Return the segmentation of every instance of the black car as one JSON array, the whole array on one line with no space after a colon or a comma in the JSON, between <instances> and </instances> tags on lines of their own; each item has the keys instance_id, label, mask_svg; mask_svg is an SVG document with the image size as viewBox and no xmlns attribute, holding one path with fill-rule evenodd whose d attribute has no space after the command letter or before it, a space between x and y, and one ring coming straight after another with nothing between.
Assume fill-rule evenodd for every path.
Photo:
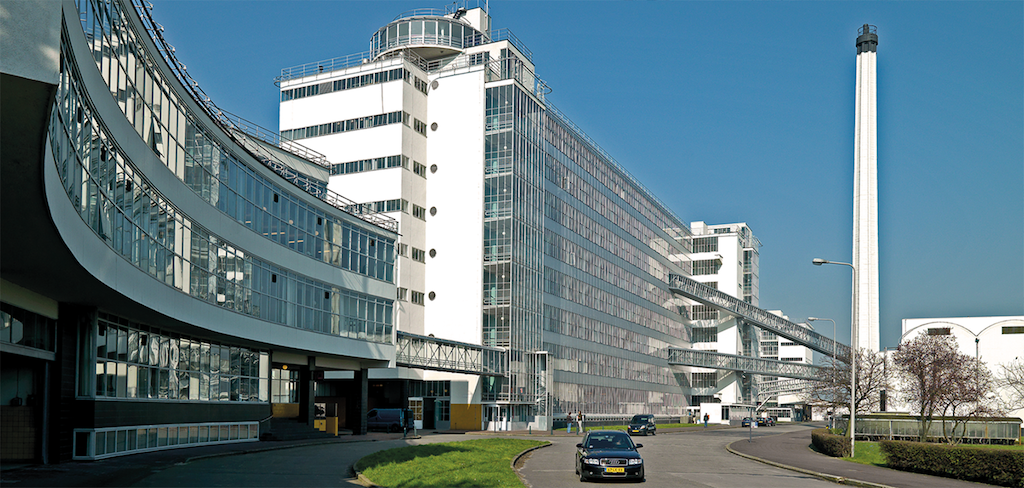
<instances>
[{"instance_id":1,"label":"black car","mask_svg":"<svg viewBox=\"0 0 1024 488\"><path fill-rule=\"evenodd\" d=\"M630 479L638 481L645 481L645 472L642 459L637 450L644 445L635 443L627 433L620 431L589 431L581 443L576 445L577 449L575 465L576 472L582 482L591 479Z\"/></svg>"},{"instance_id":2,"label":"black car","mask_svg":"<svg viewBox=\"0 0 1024 488\"><path fill-rule=\"evenodd\" d=\"M656 435L656 431L657 429L653 415L647 415L639 414L633 416L628 425L627 432L631 435L636 434L649 435Z\"/></svg>"},{"instance_id":3,"label":"black car","mask_svg":"<svg viewBox=\"0 0 1024 488\"><path fill-rule=\"evenodd\" d=\"M758 426L775 426L775 422L773 418L771 417L758 417L757 422Z\"/></svg>"},{"instance_id":4,"label":"black car","mask_svg":"<svg viewBox=\"0 0 1024 488\"><path fill-rule=\"evenodd\" d=\"M742 419L741 424L742 427L750 427L752 422L753 423L757 423L756 422L753 418L747 417Z\"/></svg>"}]
</instances>

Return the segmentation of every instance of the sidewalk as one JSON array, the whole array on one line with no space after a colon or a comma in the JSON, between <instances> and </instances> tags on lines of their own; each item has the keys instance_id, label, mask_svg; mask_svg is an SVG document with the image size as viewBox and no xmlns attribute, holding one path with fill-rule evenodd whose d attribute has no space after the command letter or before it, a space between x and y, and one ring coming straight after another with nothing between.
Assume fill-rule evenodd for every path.
<instances>
[{"instance_id":1,"label":"sidewalk","mask_svg":"<svg viewBox=\"0 0 1024 488\"><path fill-rule=\"evenodd\" d=\"M812 450L810 428L804 430L756 438L751 441L742 440L731 443L727 448L733 453L772 465L809 474L840 483L857 486L876 487L915 488L926 486L930 488L979 488L987 485L953 479L901 471L870 465L865 465L830 457Z\"/></svg>"},{"instance_id":2,"label":"sidewalk","mask_svg":"<svg viewBox=\"0 0 1024 488\"><path fill-rule=\"evenodd\" d=\"M116 457L94 461L75 461L58 464L42 465L26 465L20 464L0 466L0 486L39 487L43 486L68 487L129 486L153 473L174 465L212 457L239 455L271 450L322 444L364 442L402 439L402 434L374 433L361 436L346 435L330 438L309 440L248 442L164 450Z\"/></svg>"}]
</instances>

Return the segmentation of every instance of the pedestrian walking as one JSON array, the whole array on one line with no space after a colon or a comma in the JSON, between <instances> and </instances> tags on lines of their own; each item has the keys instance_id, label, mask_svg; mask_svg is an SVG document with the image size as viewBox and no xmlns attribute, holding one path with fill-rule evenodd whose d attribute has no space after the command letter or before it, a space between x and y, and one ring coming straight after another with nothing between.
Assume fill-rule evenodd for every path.
<instances>
[{"instance_id":1,"label":"pedestrian walking","mask_svg":"<svg viewBox=\"0 0 1024 488\"><path fill-rule=\"evenodd\" d=\"M706 428L709 420L709 414L707 413L706 412L703 418L704 424L704 428Z\"/></svg>"},{"instance_id":2,"label":"pedestrian walking","mask_svg":"<svg viewBox=\"0 0 1024 488\"><path fill-rule=\"evenodd\" d=\"M582 435L584 428L584 419L585 417L582 411L579 411L577 415L578 429L578 433Z\"/></svg>"},{"instance_id":3,"label":"pedestrian walking","mask_svg":"<svg viewBox=\"0 0 1024 488\"><path fill-rule=\"evenodd\" d=\"M571 411L567 414L566 421L566 425L567 433L571 435L571 431L573 422L573 414Z\"/></svg>"}]
</instances>

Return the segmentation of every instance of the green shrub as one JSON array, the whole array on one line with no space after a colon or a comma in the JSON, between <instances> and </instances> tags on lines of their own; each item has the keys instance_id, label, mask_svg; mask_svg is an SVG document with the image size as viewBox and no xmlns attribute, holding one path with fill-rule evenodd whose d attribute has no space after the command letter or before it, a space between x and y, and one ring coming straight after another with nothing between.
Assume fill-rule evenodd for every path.
<instances>
[{"instance_id":1,"label":"green shrub","mask_svg":"<svg viewBox=\"0 0 1024 488\"><path fill-rule=\"evenodd\" d=\"M812 432L812 443L818 451L833 457L849 457L850 453L850 441L848 437L829 433L828 429L814 429Z\"/></svg>"},{"instance_id":2,"label":"green shrub","mask_svg":"<svg viewBox=\"0 0 1024 488\"><path fill-rule=\"evenodd\" d=\"M1006 450L972 446L952 446L940 444L882 440L880 445L890 468L1004 486L1024 488L1024 452L1015 450Z\"/></svg>"}]
</instances>

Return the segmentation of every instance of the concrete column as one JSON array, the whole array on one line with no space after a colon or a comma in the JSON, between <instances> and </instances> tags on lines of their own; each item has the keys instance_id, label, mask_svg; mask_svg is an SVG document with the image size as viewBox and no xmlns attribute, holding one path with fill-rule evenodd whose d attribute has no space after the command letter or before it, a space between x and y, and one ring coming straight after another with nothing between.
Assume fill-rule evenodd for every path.
<instances>
[{"instance_id":1,"label":"concrete column","mask_svg":"<svg viewBox=\"0 0 1024 488\"><path fill-rule=\"evenodd\" d=\"M300 369L299 388L299 421L313 427L315 418L315 390L313 374L315 367L315 357L308 357L306 367Z\"/></svg>"},{"instance_id":2,"label":"concrete column","mask_svg":"<svg viewBox=\"0 0 1024 488\"><path fill-rule=\"evenodd\" d=\"M368 369L361 369L357 374L357 378L359 390L359 406L358 410L359 414L358 431L353 434L364 435L368 432L367 422L368 402Z\"/></svg>"}]
</instances>

